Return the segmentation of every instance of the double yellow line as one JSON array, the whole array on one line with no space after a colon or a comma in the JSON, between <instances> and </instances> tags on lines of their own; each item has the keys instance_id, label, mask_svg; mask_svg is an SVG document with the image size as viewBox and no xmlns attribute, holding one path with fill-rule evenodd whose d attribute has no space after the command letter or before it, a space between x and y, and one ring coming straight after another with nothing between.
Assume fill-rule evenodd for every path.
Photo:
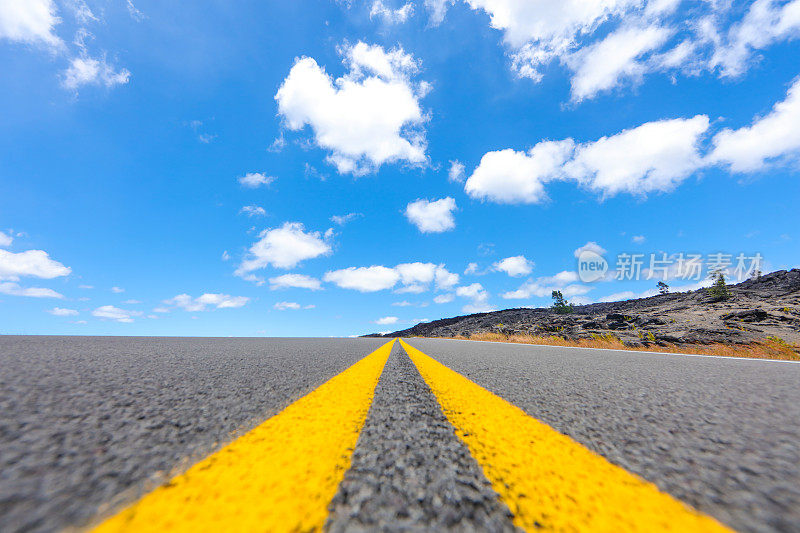
<instances>
[{"instance_id":1,"label":"double yellow line","mask_svg":"<svg viewBox=\"0 0 800 533\"><path fill-rule=\"evenodd\" d=\"M99 525L95 531L298 531L321 530L328 515L327 509L345 473L370 406L376 386L394 343L394 339L262 424ZM402 341L402 345L437 398L441 407L499 495L512 512L515 525L526 530L587 531L729 531L713 519L698 513L655 487L611 463Z\"/></svg>"}]
</instances>

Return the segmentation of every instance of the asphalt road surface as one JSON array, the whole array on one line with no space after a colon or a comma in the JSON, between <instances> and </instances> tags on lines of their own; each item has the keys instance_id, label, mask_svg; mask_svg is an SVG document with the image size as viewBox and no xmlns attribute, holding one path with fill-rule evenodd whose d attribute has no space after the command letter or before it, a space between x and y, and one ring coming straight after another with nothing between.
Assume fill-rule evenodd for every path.
<instances>
[{"instance_id":1,"label":"asphalt road surface","mask_svg":"<svg viewBox=\"0 0 800 533\"><path fill-rule=\"evenodd\" d=\"M0 531L51 531L94 524L109 511L132 503L168 479L269 419L281 418L284 408L352 371L351 367L390 339L227 339L36 337L0 337ZM458 373L548 425L630 473L656 484L663 492L734 529L744 531L800 531L800 364L763 361L411 338L406 342ZM441 391L430 388L399 344L394 345L371 397L353 411L358 419L356 445L347 444L347 464L332 470L338 478L322 520L330 531L375 530L512 530L515 505L504 503L491 486L485 460L463 444L470 436L439 408ZM332 385L324 398L335 415L338 390ZM353 378L375 387L368 371Z\"/></svg>"}]
</instances>

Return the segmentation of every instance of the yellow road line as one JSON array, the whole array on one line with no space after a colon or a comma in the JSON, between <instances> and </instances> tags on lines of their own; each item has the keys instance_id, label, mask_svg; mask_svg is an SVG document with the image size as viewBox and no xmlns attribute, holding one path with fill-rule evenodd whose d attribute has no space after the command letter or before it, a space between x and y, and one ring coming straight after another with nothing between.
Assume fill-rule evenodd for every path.
<instances>
[{"instance_id":1,"label":"yellow road line","mask_svg":"<svg viewBox=\"0 0 800 533\"><path fill-rule=\"evenodd\" d=\"M98 526L96 532L129 531L169 531L174 532L225 531L304 531L321 529L327 516L327 507L350 464L350 458L367 415L376 386L393 344L392 340L238 439L193 466L187 471Z\"/></svg>"},{"instance_id":2,"label":"yellow road line","mask_svg":"<svg viewBox=\"0 0 800 533\"><path fill-rule=\"evenodd\" d=\"M435 395L445 414L482 468L495 489L514 515L514 523L525 530L578 531L601 531L608 532L641 531L721 532L729 530L713 519L700 513L662 492L655 486L613 464L499 397L457 373L401 340L402 345Z\"/></svg>"}]
</instances>

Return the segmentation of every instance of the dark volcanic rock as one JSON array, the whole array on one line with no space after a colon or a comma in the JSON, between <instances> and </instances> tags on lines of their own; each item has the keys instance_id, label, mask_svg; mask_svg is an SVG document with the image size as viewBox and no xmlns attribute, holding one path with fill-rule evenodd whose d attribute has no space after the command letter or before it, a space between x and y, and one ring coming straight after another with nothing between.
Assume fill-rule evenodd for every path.
<instances>
[{"instance_id":1,"label":"dark volcanic rock","mask_svg":"<svg viewBox=\"0 0 800 533\"><path fill-rule=\"evenodd\" d=\"M576 306L571 314L557 314L548 308L520 308L448 318L416 325L384 336L455 337L484 332L492 332L505 334L555 335L570 339L589 338L593 335L611 334L630 344L686 344L731 343L744 344L763 340L769 336L778 337L790 343L800 344L800 268L787 271L778 271L729 287L731 298L716 302L704 289L683 293L671 293L638 299Z\"/></svg>"}]
</instances>

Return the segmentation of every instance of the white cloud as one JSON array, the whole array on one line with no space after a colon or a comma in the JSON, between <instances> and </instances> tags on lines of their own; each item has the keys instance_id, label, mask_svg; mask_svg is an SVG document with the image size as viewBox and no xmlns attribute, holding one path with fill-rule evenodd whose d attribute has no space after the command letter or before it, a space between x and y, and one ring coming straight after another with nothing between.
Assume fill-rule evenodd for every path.
<instances>
[{"instance_id":1,"label":"white cloud","mask_svg":"<svg viewBox=\"0 0 800 533\"><path fill-rule=\"evenodd\" d=\"M395 324L398 322L399 318L394 316L388 316L377 319L375 322L376 324L383 325Z\"/></svg>"},{"instance_id":2,"label":"white cloud","mask_svg":"<svg viewBox=\"0 0 800 533\"><path fill-rule=\"evenodd\" d=\"M443 22L448 6L453 4L455 0L424 0L424 4L429 12L430 25L437 26Z\"/></svg>"},{"instance_id":3,"label":"white cloud","mask_svg":"<svg viewBox=\"0 0 800 533\"><path fill-rule=\"evenodd\" d=\"M126 290L125 289L117 286L115 286L111 288L111 291L114 293L118 293L116 294L122 293Z\"/></svg>"},{"instance_id":4,"label":"white cloud","mask_svg":"<svg viewBox=\"0 0 800 533\"><path fill-rule=\"evenodd\" d=\"M49 279L69 275L72 269L50 258L48 254L42 250L30 250L16 253L5 250L0 250L0 280L18 281L21 276L33 277Z\"/></svg>"},{"instance_id":5,"label":"white cloud","mask_svg":"<svg viewBox=\"0 0 800 533\"><path fill-rule=\"evenodd\" d=\"M565 297L569 297L584 294L590 291L592 287L575 283L578 279L577 273L570 271L563 271L551 276L540 277L534 280L530 279L525 282L516 290L504 293L500 296L505 299L527 299L533 297L549 297L553 290L560 290ZM587 243L587 247L593 243Z\"/></svg>"},{"instance_id":6,"label":"white cloud","mask_svg":"<svg viewBox=\"0 0 800 533\"><path fill-rule=\"evenodd\" d=\"M441 233L455 228L455 222L453 212L457 207L454 198L447 197L439 200L431 201L424 199L417 200L408 204L405 213L406 217L423 233Z\"/></svg>"},{"instance_id":7,"label":"white cloud","mask_svg":"<svg viewBox=\"0 0 800 533\"><path fill-rule=\"evenodd\" d=\"M780 2L773 0L756 0L750 6L742 20L729 29L724 39L717 35L711 36L716 46L709 63L711 68L719 68L721 75L729 77L739 76L745 72L749 61L754 51L762 49L780 40L800 37L800 0L788 2Z\"/></svg>"},{"instance_id":8,"label":"white cloud","mask_svg":"<svg viewBox=\"0 0 800 533\"><path fill-rule=\"evenodd\" d=\"M515 277L530 274L534 266L533 262L526 259L523 254L518 256L508 257L494 263L493 268L496 271L504 272L510 276Z\"/></svg>"},{"instance_id":9,"label":"white cloud","mask_svg":"<svg viewBox=\"0 0 800 533\"><path fill-rule=\"evenodd\" d=\"M405 300L404 301L394 302L390 305L394 306L401 307L406 307L414 305L410 302Z\"/></svg>"},{"instance_id":10,"label":"white cloud","mask_svg":"<svg viewBox=\"0 0 800 533\"><path fill-rule=\"evenodd\" d=\"M4 294L8 295L41 298L55 298L62 299L63 295L49 288L31 287L22 287L18 284L14 282L4 282L0 281L0 294Z\"/></svg>"},{"instance_id":11,"label":"white cloud","mask_svg":"<svg viewBox=\"0 0 800 533\"><path fill-rule=\"evenodd\" d=\"M474 9L483 9L490 17L491 27L503 31L506 44L512 49L513 68L518 75L538 81L542 77L541 68L553 60L567 54L576 44L581 36L592 33L599 24L613 16L623 14L630 8L641 3L637 0L595 0L588 2L581 0L565 0L557 2L521 0L465 0Z\"/></svg>"},{"instance_id":12,"label":"white cloud","mask_svg":"<svg viewBox=\"0 0 800 533\"><path fill-rule=\"evenodd\" d=\"M80 313L77 310L57 307L47 311L47 312L55 316L76 316Z\"/></svg>"},{"instance_id":13,"label":"white cloud","mask_svg":"<svg viewBox=\"0 0 800 533\"><path fill-rule=\"evenodd\" d=\"M568 57L567 62L575 72L571 82L571 99L576 102L593 97L600 92L614 88L626 80L639 81L647 68L639 59L642 55L662 46L673 32L669 29L657 26L635 27L623 27L610 34L602 40L582 49Z\"/></svg>"},{"instance_id":14,"label":"white cloud","mask_svg":"<svg viewBox=\"0 0 800 533\"><path fill-rule=\"evenodd\" d=\"M800 0L757 0L750 5L741 21L733 22L732 16L739 13L741 9L731 9L731 2L715 0L696 2L679 12L680 0L567 0L556 2L540 0L464 0L471 8L487 12L492 27L501 31L510 57L512 70L517 76L539 82L550 63L559 62L572 70L572 101L578 102L631 80L635 85L646 73L669 70L695 75L705 70L716 71L723 77L738 76L746 72L756 52L776 43L800 37ZM442 17L447 3L440 0L428 0L430 4L438 6ZM680 35L682 41L675 43L675 35Z\"/></svg>"},{"instance_id":15,"label":"white cloud","mask_svg":"<svg viewBox=\"0 0 800 533\"><path fill-rule=\"evenodd\" d=\"M465 176L465 165L457 160L450 161L450 167L448 173L448 178L451 182L460 183L464 182Z\"/></svg>"},{"instance_id":16,"label":"white cloud","mask_svg":"<svg viewBox=\"0 0 800 533\"><path fill-rule=\"evenodd\" d=\"M443 304L452 302L455 298L455 294L451 293L446 294L438 295L433 299L435 303L439 304Z\"/></svg>"},{"instance_id":17,"label":"white cloud","mask_svg":"<svg viewBox=\"0 0 800 533\"><path fill-rule=\"evenodd\" d=\"M226 294L216 293L206 293L196 298L192 298L189 294L179 294L172 298L163 301L164 304L181 308L190 312L205 311L208 306L213 306L218 309L229 308L237 308L242 307L248 303L251 298L242 296L231 296ZM162 311L155 310L157 313Z\"/></svg>"},{"instance_id":18,"label":"white cloud","mask_svg":"<svg viewBox=\"0 0 800 533\"><path fill-rule=\"evenodd\" d=\"M642 235L636 235L632 237L632 242L636 244L641 244L645 242L646 241L646 237Z\"/></svg>"},{"instance_id":19,"label":"white cloud","mask_svg":"<svg viewBox=\"0 0 800 533\"><path fill-rule=\"evenodd\" d=\"M256 270L271 266L284 269L294 268L302 261L329 254L333 251L327 240L318 232L306 232L303 224L295 222L286 222L282 227L263 230L259 235L259 240L252 245L247 255L235 272L236 275L250 279L253 278L249 274Z\"/></svg>"},{"instance_id":20,"label":"white cloud","mask_svg":"<svg viewBox=\"0 0 800 533\"><path fill-rule=\"evenodd\" d=\"M222 261L226 261L230 260L230 255L228 251L226 250L222 252L221 259Z\"/></svg>"},{"instance_id":21,"label":"white cloud","mask_svg":"<svg viewBox=\"0 0 800 533\"><path fill-rule=\"evenodd\" d=\"M284 302L278 302L274 304L273 308L280 311L287 310L297 310L301 308L301 307L298 303L294 302L282 301Z\"/></svg>"},{"instance_id":22,"label":"white cloud","mask_svg":"<svg viewBox=\"0 0 800 533\"><path fill-rule=\"evenodd\" d=\"M44 44L50 47L58 48L63 46L63 42L54 32L54 27L61 22L57 15L57 9L53 0L0 0L0 37L11 41L36 44Z\"/></svg>"},{"instance_id":23,"label":"white cloud","mask_svg":"<svg viewBox=\"0 0 800 533\"><path fill-rule=\"evenodd\" d=\"M421 109L419 101L431 87L426 83L414 83L411 79L418 69L417 61L399 47L386 52L381 46L360 42L354 45L345 45L341 49L345 65L350 69L346 75L334 80L313 58L303 57L297 60L275 96L279 113L290 130L302 130L306 125L312 128L317 145L329 151L328 161L342 174L364 175L386 163L402 161L419 165L426 161L426 142L422 127L427 118Z\"/></svg>"},{"instance_id":24,"label":"white cloud","mask_svg":"<svg viewBox=\"0 0 800 533\"><path fill-rule=\"evenodd\" d=\"M142 302L138 300L134 299L129 299L122 302L123 304L134 305L141 304Z\"/></svg>"},{"instance_id":25,"label":"white cloud","mask_svg":"<svg viewBox=\"0 0 800 533\"><path fill-rule=\"evenodd\" d=\"M242 185L249 188L256 188L262 186L268 186L277 179L273 176L269 176L263 173L252 172L238 178L238 182Z\"/></svg>"},{"instance_id":26,"label":"white cloud","mask_svg":"<svg viewBox=\"0 0 800 533\"><path fill-rule=\"evenodd\" d=\"M574 144L571 138L563 141L541 141L526 153L508 149L486 153L482 158L480 164L466 181L465 192L472 198L488 200L498 203L542 203L547 197L543 184L559 178L562 166L571 155Z\"/></svg>"},{"instance_id":27,"label":"white cloud","mask_svg":"<svg viewBox=\"0 0 800 533\"><path fill-rule=\"evenodd\" d=\"M126 5L129 13L132 18L138 22L140 22L148 17L138 9L135 6L131 0L126 0Z\"/></svg>"},{"instance_id":28,"label":"white cloud","mask_svg":"<svg viewBox=\"0 0 800 533\"><path fill-rule=\"evenodd\" d=\"M466 313L478 313L487 312L495 310L488 302L489 294L480 283L474 283L470 285L458 287L455 292L456 295L460 297L471 299L471 302L463 307L462 311Z\"/></svg>"},{"instance_id":29,"label":"white cloud","mask_svg":"<svg viewBox=\"0 0 800 533\"><path fill-rule=\"evenodd\" d=\"M266 212L264 208L259 206L253 205L248 205L241 208L240 213L245 213L248 217L261 216L265 216Z\"/></svg>"},{"instance_id":30,"label":"white cloud","mask_svg":"<svg viewBox=\"0 0 800 533\"><path fill-rule=\"evenodd\" d=\"M300 288L312 290L321 290L321 285L320 280L303 274L285 274L280 276L269 278L270 290L274 290L290 288Z\"/></svg>"},{"instance_id":31,"label":"white cloud","mask_svg":"<svg viewBox=\"0 0 800 533\"><path fill-rule=\"evenodd\" d=\"M478 264L474 262L470 262L464 272L465 275L473 275L478 273L479 266Z\"/></svg>"},{"instance_id":32,"label":"white cloud","mask_svg":"<svg viewBox=\"0 0 800 533\"><path fill-rule=\"evenodd\" d=\"M698 115L690 119L675 119L650 122L595 141L576 145L571 139L557 142L543 141L534 146L527 154L509 149L484 154L479 166L465 184L465 190L470 196L500 203L539 203L547 198L544 184L556 180L570 180L606 198L623 192L640 196L653 192L666 192L673 189L694 172L707 164L699 150L700 143L709 126L708 116Z\"/></svg>"},{"instance_id":33,"label":"white cloud","mask_svg":"<svg viewBox=\"0 0 800 533\"><path fill-rule=\"evenodd\" d=\"M591 251L601 256L605 254L606 250L597 243L593 241L588 241L586 244L576 249L574 253L575 258L579 258L581 254L585 251Z\"/></svg>"},{"instance_id":34,"label":"white cloud","mask_svg":"<svg viewBox=\"0 0 800 533\"><path fill-rule=\"evenodd\" d=\"M400 276L395 269L377 265L367 267L351 267L339 270L327 272L323 277L324 281L333 283L342 288L356 290L362 292L374 292L393 288L400 281Z\"/></svg>"},{"instance_id":35,"label":"white cloud","mask_svg":"<svg viewBox=\"0 0 800 533\"><path fill-rule=\"evenodd\" d=\"M126 69L122 69L116 72L113 67L107 63L105 57L97 59L86 56L72 58L70 65L63 73L62 85L67 89L76 90L80 87L86 85L101 85L109 88L119 85L128 83L131 73Z\"/></svg>"},{"instance_id":36,"label":"white cloud","mask_svg":"<svg viewBox=\"0 0 800 533\"><path fill-rule=\"evenodd\" d=\"M800 81L798 77L790 87L784 100L775 104L770 112L765 116L757 118L749 126L734 130L725 128L713 137L714 148L708 158L709 162L728 165L733 172L748 172L760 170L766 167L769 162L785 158L797 157L800 151Z\"/></svg>"},{"instance_id":37,"label":"white cloud","mask_svg":"<svg viewBox=\"0 0 800 533\"><path fill-rule=\"evenodd\" d=\"M324 277L325 282L332 282L342 288L358 290L362 292L372 292L394 288L398 283L402 286L395 290L396 293L421 293L430 289L433 284L437 290L449 290L459 282L459 275L449 272L443 264L415 262L399 264L393 268L377 265L366 267L355 267L329 272Z\"/></svg>"},{"instance_id":38,"label":"white cloud","mask_svg":"<svg viewBox=\"0 0 800 533\"><path fill-rule=\"evenodd\" d=\"M13 241L13 237L10 235L1 231L0 232L0 246L5 247L9 246L11 245Z\"/></svg>"},{"instance_id":39,"label":"white cloud","mask_svg":"<svg viewBox=\"0 0 800 533\"><path fill-rule=\"evenodd\" d=\"M334 215L329 218L334 223L338 225L343 226L349 222L364 215L360 213L349 213L344 215Z\"/></svg>"},{"instance_id":40,"label":"white cloud","mask_svg":"<svg viewBox=\"0 0 800 533\"><path fill-rule=\"evenodd\" d=\"M123 323L130 323L134 321L134 317L142 316L143 312L126 310L110 305L106 305L96 308L92 313L93 316L100 318L112 320Z\"/></svg>"},{"instance_id":41,"label":"white cloud","mask_svg":"<svg viewBox=\"0 0 800 533\"><path fill-rule=\"evenodd\" d=\"M372 5L370 11L370 18L380 18L385 24L393 24L404 23L413 13L413 4L409 2L396 9L392 9L388 7L380 0L375 0Z\"/></svg>"},{"instance_id":42,"label":"white cloud","mask_svg":"<svg viewBox=\"0 0 800 533\"><path fill-rule=\"evenodd\" d=\"M670 191L705 163L698 149L701 137L709 127L708 116L698 115L690 119L674 119L651 122L577 147L573 159L564 165L564 169L567 174L592 190L607 196L613 196L621 192L640 195L656 191Z\"/></svg>"}]
</instances>

